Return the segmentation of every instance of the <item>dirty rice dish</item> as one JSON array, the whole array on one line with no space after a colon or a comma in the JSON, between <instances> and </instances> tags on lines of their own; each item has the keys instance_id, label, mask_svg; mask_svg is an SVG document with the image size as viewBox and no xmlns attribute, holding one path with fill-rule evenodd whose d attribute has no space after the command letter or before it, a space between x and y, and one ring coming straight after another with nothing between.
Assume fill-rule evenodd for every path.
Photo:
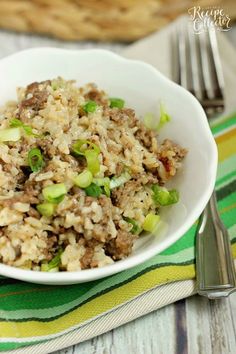
<instances>
[{"instance_id":1,"label":"dirty rice dish","mask_svg":"<svg viewBox=\"0 0 236 354\"><path fill-rule=\"evenodd\" d=\"M168 191L163 184L176 174L187 151L168 139L159 143L156 137L157 133L149 129L137 118L133 109L125 107L125 103L122 99L112 98L93 84L78 88L73 81L67 81L59 78L39 83L35 82L24 88L18 88L18 102L8 102L0 111L0 262L12 266L39 271L73 271L103 266L124 258L131 254L134 241L142 231L155 232L160 221L159 209L178 201L178 192L174 190Z\"/></svg>"}]
</instances>

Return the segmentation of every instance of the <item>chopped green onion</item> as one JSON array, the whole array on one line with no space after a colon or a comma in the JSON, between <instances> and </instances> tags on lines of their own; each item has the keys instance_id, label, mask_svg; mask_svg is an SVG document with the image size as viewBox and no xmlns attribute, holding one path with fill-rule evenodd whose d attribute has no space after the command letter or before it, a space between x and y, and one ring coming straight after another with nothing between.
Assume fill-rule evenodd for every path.
<instances>
[{"instance_id":1,"label":"chopped green onion","mask_svg":"<svg viewBox=\"0 0 236 354\"><path fill-rule=\"evenodd\" d=\"M167 113L162 103L160 105L160 114L159 123L153 113L146 113L144 117L144 123L145 127L149 129L154 131L158 131L161 128L168 122L172 119L171 118Z\"/></svg>"},{"instance_id":2,"label":"chopped green onion","mask_svg":"<svg viewBox=\"0 0 236 354\"><path fill-rule=\"evenodd\" d=\"M165 124L171 120L170 114L169 116L165 110L164 106L161 102L160 107L160 119L158 127L158 129L162 128Z\"/></svg>"},{"instance_id":3,"label":"chopped green onion","mask_svg":"<svg viewBox=\"0 0 236 354\"><path fill-rule=\"evenodd\" d=\"M37 137L39 137L39 135L33 133L32 131L32 127L31 127L28 125L26 125L21 121L19 119L13 118L10 122L10 127L18 127L23 128L26 134L30 136L31 135Z\"/></svg>"},{"instance_id":4,"label":"chopped green onion","mask_svg":"<svg viewBox=\"0 0 236 354\"><path fill-rule=\"evenodd\" d=\"M131 228L131 233L135 234L139 234L142 230L142 229L134 219L128 217L124 217L124 220L133 225L132 230Z\"/></svg>"},{"instance_id":5,"label":"chopped green onion","mask_svg":"<svg viewBox=\"0 0 236 354\"><path fill-rule=\"evenodd\" d=\"M88 101L83 107L84 111L88 113L92 113L95 112L95 111L97 107L97 103L94 101Z\"/></svg>"},{"instance_id":6,"label":"chopped green onion","mask_svg":"<svg viewBox=\"0 0 236 354\"><path fill-rule=\"evenodd\" d=\"M54 212L55 205L51 203L41 203L43 204L38 204L36 207L36 208L41 215L48 217L52 216Z\"/></svg>"},{"instance_id":7,"label":"chopped green onion","mask_svg":"<svg viewBox=\"0 0 236 354\"><path fill-rule=\"evenodd\" d=\"M10 129L6 129L0 130L0 140L1 142L14 141L14 142L20 140L21 136L21 133L19 128L8 128Z\"/></svg>"},{"instance_id":8,"label":"chopped green onion","mask_svg":"<svg viewBox=\"0 0 236 354\"><path fill-rule=\"evenodd\" d=\"M102 190L100 186L99 186L94 183L91 183L93 184L89 184L91 185L85 188L86 195L87 194L89 196L94 197L98 197L102 194Z\"/></svg>"},{"instance_id":9,"label":"chopped green onion","mask_svg":"<svg viewBox=\"0 0 236 354\"><path fill-rule=\"evenodd\" d=\"M155 231L156 228L160 221L160 217L159 215L151 214L152 213L146 215L144 222L142 226L145 231L151 232Z\"/></svg>"},{"instance_id":10,"label":"chopped green onion","mask_svg":"<svg viewBox=\"0 0 236 354\"><path fill-rule=\"evenodd\" d=\"M157 130L157 120L154 115L155 114L150 113L146 113L144 117L144 123L145 127L151 130Z\"/></svg>"},{"instance_id":11,"label":"chopped green onion","mask_svg":"<svg viewBox=\"0 0 236 354\"><path fill-rule=\"evenodd\" d=\"M85 156L85 152L88 150L96 151L97 155L100 153L100 148L95 144L87 140L85 140L79 139L81 140L77 140L75 144L72 145L72 150L76 155L80 155Z\"/></svg>"},{"instance_id":12,"label":"chopped green onion","mask_svg":"<svg viewBox=\"0 0 236 354\"><path fill-rule=\"evenodd\" d=\"M57 204L61 202L64 198L65 194L66 196L67 191L64 183L59 183L61 184L53 184L46 187L42 190L43 195L45 199L46 200L50 203Z\"/></svg>"},{"instance_id":13,"label":"chopped green onion","mask_svg":"<svg viewBox=\"0 0 236 354\"><path fill-rule=\"evenodd\" d=\"M32 148L28 153L28 162L30 167L33 172L37 172L43 168L44 162L42 154L39 148Z\"/></svg>"},{"instance_id":14,"label":"chopped green onion","mask_svg":"<svg viewBox=\"0 0 236 354\"><path fill-rule=\"evenodd\" d=\"M109 98L110 103L110 107L113 108L115 107L120 109L124 107L125 101L123 99L112 97L113 98Z\"/></svg>"},{"instance_id":15,"label":"chopped green onion","mask_svg":"<svg viewBox=\"0 0 236 354\"><path fill-rule=\"evenodd\" d=\"M96 151L92 150L87 150L85 151L85 155L87 162L87 169L94 175L100 171L100 164L98 159L98 155Z\"/></svg>"},{"instance_id":16,"label":"chopped green onion","mask_svg":"<svg viewBox=\"0 0 236 354\"><path fill-rule=\"evenodd\" d=\"M77 140L77 142L76 143L72 145L72 150L75 155L84 156L85 156L87 161L87 169L94 175L100 171L100 164L98 158L98 156L100 152L100 148L95 144L87 140Z\"/></svg>"},{"instance_id":17,"label":"chopped green onion","mask_svg":"<svg viewBox=\"0 0 236 354\"><path fill-rule=\"evenodd\" d=\"M57 82L53 80L51 83L51 86L54 91L58 89L58 83Z\"/></svg>"},{"instance_id":18,"label":"chopped green onion","mask_svg":"<svg viewBox=\"0 0 236 354\"><path fill-rule=\"evenodd\" d=\"M131 176L130 175L127 171L123 173L118 177L113 177L110 182L110 189L113 189L118 187L122 185L127 182L127 181L131 179Z\"/></svg>"},{"instance_id":19,"label":"chopped green onion","mask_svg":"<svg viewBox=\"0 0 236 354\"><path fill-rule=\"evenodd\" d=\"M57 267L49 269L48 264L49 263L44 263L42 264L41 265L41 271L46 272L57 272L59 271L59 267Z\"/></svg>"},{"instance_id":20,"label":"chopped green onion","mask_svg":"<svg viewBox=\"0 0 236 354\"><path fill-rule=\"evenodd\" d=\"M103 178L95 178L94 177L93 182L99 186L102 186L104 189L104 191L107 197L110 197L110 179L107 177Z\"/></svg>"},{"instance_id":21,"label":"chopped green onion","mask_svg":"<svg viewBox=\"0 0 236 354\"><path fill-rule=\"evenodd\" d=\"M152 196L155 203L156 204L160 204L158 205L165 206L170 205L178 202L179 200L179 195L178 191L174 189L169 191L164 187L161 187L157 185L153 185L152 187L153 195L154 196Z\"/></svg>"},{"instance_id":22,"label":"chopped green onion","mask_svg":"<svg viewBox=\"0 0 236 354\"><path fill-rule=\"evenodd\" d=\"M42 263L41 266L41 271L46 271L50 272L57 271L59 270L59 266L61 262L61 256L64 250L60 249L59 250L55 257L48 263Z\"/></svg>"},{"instance_id":23,"label":"chopped green onion","mask_svg":"<svg viewBox=\"0 0 236 354\"><path fill-rule=\"evenodd\" d=\"M10 121L10 127L22 127L24 125L23 122L18 119L14 118Z\"/></svg>"},{"instance_id":24,"label":"chopped green onion","mask_svg":"<svg viewBox=\"0 0 236 354\"><path fill-rule=\"evenodd\" d=\"M93 177L92 173L88 170L85 170L77 176L75 177L74 181L75 185L81 188L85 188L89 186L92 183Z\"/></svg>"},{"instance_id":25,"label":"chopped green onion","mask_svg":"<svg viewBox=\"0 0 236 354\"><path fill-rule=\"evenodd\" d=\"M170 190L169 193L170 198L169 199L169 205L172 204L177 203L179 200L179 192L177 190L173 189L174 190Z\"/></svg>"}]
</instances>

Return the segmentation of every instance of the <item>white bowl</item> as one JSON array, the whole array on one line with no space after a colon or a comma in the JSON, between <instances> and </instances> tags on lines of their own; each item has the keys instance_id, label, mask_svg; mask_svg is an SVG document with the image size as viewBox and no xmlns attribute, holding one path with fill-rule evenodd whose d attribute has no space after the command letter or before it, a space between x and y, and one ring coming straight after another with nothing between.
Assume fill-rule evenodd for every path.
<instances>
[{"instance_id":1,"label":"white bowl","mask_svg":"<svg viewBox=\"0 0 236 354\"><path fill-rule=\"evenodd\" d=\"M92 81L108 92L110 96L124 97L127 106L135 109L139 117L148 112L157 112L158 103L161 99L173 120L162 129L160 138L169 137L189 150L182 169L171 183L180 191L181 201L174 206L163 208L161 217L168 223L168 229L156 236L150 235L145 235L138 240L131 255L126 259L101 268L71 272L48 273L25 270L0 264L0 274L10 277L30 282L48 284L71 284L89 281L105 277L130 268L143 262L162 251L174 243L187 231L200 215L210 197L213 190L216 175L217 163L217 149L204 112L198 101L188 92L168 79L151 66L143 62L125 59L111 52L103 50L69 50L50 48L37 48L23 51L0 60L0 105L3 105L7 100L16 98L16 87L26 85L34 81L40 81L61 76L66 79L76 79L79 86Z\"/></svg>"}]
</instances>

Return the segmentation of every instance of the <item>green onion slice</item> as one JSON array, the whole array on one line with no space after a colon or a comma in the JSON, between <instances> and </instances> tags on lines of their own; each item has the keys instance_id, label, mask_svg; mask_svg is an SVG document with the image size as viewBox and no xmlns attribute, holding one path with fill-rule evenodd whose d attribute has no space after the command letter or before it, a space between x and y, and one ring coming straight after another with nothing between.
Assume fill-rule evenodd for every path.
<instances>
[{"instance_id":1,"label":"green onion slice","mask_svg":"<svg viewBox=\"0 0 236 354\"><path fill-rule=\"evenodd\" d=\"M30 167L33 172L37 172L43 168L44 162L42 154L39 148L32 148L28 153L28 163Z\"/></svg>"},{"instance_id":2,"label":"green onion slice","mask_svg":"<svg viewBox=\"0 0 236 354\"><path fill-rule=\"evenodd\" d=\"M25 125L21 120L14 118L10 121L10 127L18 127L23 128L26 134L30 136L40 137L39 136L39 135L33 133L32 131L32 127L28 126L30 125Z\"/></svg>"},{"instance_id":3,"label":"green onion slice","mask_svg":"<svg viewBox=\"0 0 236 354\"><path fill-rule=\"evenodd\" d=\"M86 187L85 190L85 191L88 196L95 197L99 197L102 193L102 188L94 183L91 183L90 186Z\"/></svg>"},{"instance_id":4,"label":"green onion slice","mask_svg":"<svg viewBox=\"0 0 236 354\"><path fill-rule=\"evenodd\" d=\"M110 182L110 189L113 189L118 187L122 185L131 179L131 176L130 175L127 171L123 173L118 177L113 177Z\"/></svg>"},{"instance_id":5,"label":"green onion slice","mask_svg":"<svg viewBox=\"0 0 236 354\"><path fill-rule=\"evenodd\" d=\"M157 130L157 120L154 115L155 114L150 113L146 113L144 117L144 124L147 129L153 130Z\"/></svg>"},{"instance_id":6,"label":"green onion slice","mask_svg":"<svg viewBox=\"0 0 236 354\"><path fill-rule=\"evenodd\" d=\"M19 128L8 128L10 129L6 129L0 130L0 141L3 142L12 141L14 142L20 140L21 136L21 133Z\"/></svg>"},{"instance_id":7,"label":"green onion slice","mask_svg":"<svg viewBox=\"0 0 236 354\"><path fill-rule=\"evenodd\" d=\"M94 175L100 171L100 164L98 158L98 156L100 152L100 148L95 144L87 140L77 140L77 142L76 143L72 145L72 150L75 155L80 156L85 156L85 157L87 161L87 169Z\"/></svg>"},{"instance_id":8,"label":"green onion slice","mask_svg":"<svg viewBox=\"0 0 236 354\"><path fill-rule=\"evenodd\" d=\"M179 195L178 191L174 189L169 191L164 187L161 187L157 185L153 185L152 187L153 195L154 196L152 196L155 203L155 204L159 205L164 206L170 205L178 202L179 200Z\"/></svg>"},{"instance_id":9,"label":"green onion slice","mask_svg":"<svg viewBox=\"0 0 236 354\"><path fill-rule=\"evenodd\" d=\"M143 230L142 229L134 219L128 217L124 217L124 220L133 225L132 230L131 228L131 233L136 234L141 234L139 233Z\"/></svg>"},{"instance_id":10,"label":"green onion slice","mask_svg":"<svg viewBox=\"0 0 236 354\"><path fill-rule=\"evenodd\" d=\"M115 107L121 109L124 107L125 101L123 99L119 98L111 97L113 98L109 98L110 103L110 107L113 108Z\"/></svg>"},{"instance_id":11,"label":"green onion slice","mask_svg":"<svg viewBox=\"0 0 236 354\"><path fill-rule=\"evenodd\" d=\"M54 211L55 205L51 203L41 203L43 204L38 204L36 207L36 208L40 214L46 217L49 217L53 215Z\"/></svg>"},{"instance_id":12,"label":"green onion slice","mask_svg":"<svg viewBox=\"0 0 236 354\"><path fill-rule=\"evenodd\" d=\"M43 195L45 200L49 202L50 203L57 204L61 202L64 198L65 194L66 196L67 191L66 187L64 183L61 183L57 184L53 184L46 187L42 190Z\"/></svg>"},{"instance_id":13,"label":"green onion slice","mask_svg":"<svg viewBox=\"0 0 236 354\"><path fill-rule=\"evenodd\" d=\"M92 182L93 181L93 177L92 173L89 170L85 170L77 176L75 177L74 181L75 185L81 188L85 188L89 186Z\"/></svg>"},{"instance_id":14,"label":"green onion slice","mask_svg":"<svg viewBox=\"0 0 236 354\"><path fill-rule=\"evenodd\" d=\"M107 197L110 197L110 179L107 177L103 177L105 178L95 178L94 177L93 182L99 186L103 187L105 193Z\"/></svg>"},{"instance_id":15,"label":"green onion slice","mask_svg":"<svg viewBox=\"0 0 236 354\"><path fill-rule=\"evenodd\" d=\"M171 119L170 115L168 115L163 104L161 102L160 107L160 119L158 127L158 129L162 128L165 124L171 120Z\"/></svg>"},{"instance_id":16,"label":"green onion slice","mask_svg":"<svg viewBox=\"0 0 236 354\"><path fill-rule=\"evenodd\" d=\"M94 175L100 171L100 164L98 159L98 155L96 151L92 150L87 150L85 151L85 155L87 162L87 169Z\"/></svg>"},{"instance_id":17,"label":"green onion slice","mask_svg":"<svg viewBox=\"0 0 236 354\"><path fill-rule=\"evenodd\" d=\"M84 111L88 113L92 113L96 111L97 105L98 104L94 101L91 100L87 102L83 107Z\"/></svg>"},{"instance_id":18,"label":"green onion slice","mask_svg":"<svg viewBox=\"0 0 236 354\"><path fill-rule=\"evenodd\" d=\"M151 130L155 131L159 131L165 124L171 120L171 119L170 115L168 115L165 109L163 104L161 102L160 107L160 114L159 123L158 120L152 113L146 113L144 116L144 123L145 127Z\"/></svg>"},{"instance_id":19,"label":"green onion slice","mask_svg":"<svg viewBox=\"0 0 236 354\"><path fill-rule=\"evenodd\" d=\"M61 256L64 250L60 249L59 250L55 257L48 263L42 263L41 266L41 271L49 271L47 272L59 271L59 266L61 262Z\"/></svg>"},{"instance_id":20,"label":"green onion slice","mask_svg":"<svg viewBox=\"0 0 236 354\"><path fill-rule=\"evenodd\" d=\"M161 216L150 213L151 214L147 214L147 216L145 218L144 222L142 226L144 231L152 232L156 229L160 221L160 217Z\"/></svg>"},{"instance_id":21,"label":"green onion slice","mask_svg":"<svg viewBox=\"0 0 236 354\"><path fill-rule=\"evenodd\" d=\"M87 140L86 140L78 139L75 144L72 145L72 151L77 155L85 156L85 152L88 150L95 151L97 154L97 156L100 152L100 148L95 144Z\"/></svg>"}]
</instances>

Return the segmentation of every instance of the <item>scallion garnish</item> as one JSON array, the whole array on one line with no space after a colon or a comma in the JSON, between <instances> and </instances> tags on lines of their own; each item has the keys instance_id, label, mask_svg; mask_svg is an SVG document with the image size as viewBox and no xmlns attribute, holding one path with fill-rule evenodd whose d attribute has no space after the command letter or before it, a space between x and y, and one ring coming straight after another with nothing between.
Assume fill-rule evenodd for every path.
<instances>
[{"instance_id":1,"label":"scallion garnish","mask_svg":"<svg viewBox=\"0 0 236 354\"><path fill-rule=\"evenodd\" d=\"M53 184L46 187L42 190L43 195L45 200L49 202L50 203L57 204L61 202L64 198L65 194L66 196L67 191L66 187L64 183L61 183L57 184Z\"/></svg>"},{"instance_id":2,"label":"scallion garnish","mask_svg":"<svg viewBox=\"0 0 236 354\"><path fill-rule=\"evenodd\" d=\"M75 185L81 188L85 188L89 186L92 183L93 177L92 173L88 170L85 170L77 176L75 177L74 181Z\"/></svg>"},{"instance_id":3,"label":"scallion garnish","mask_svg":"<svg viewBox=\"0 0 236 354\"><path fill-rule=\"evenodd\" d=\"M130 175L127 171L123 173L118 177L113 177L110 182L110 188L113 189L118 187L122 185L131 179L131 176Z\"/></svg>"},{"instance_id":4,"label":"scallion garnish","mask_svg":"<svg viewBox=\"0 0 236 354\"><path fill-rule=\"evenodd\" d=\"M56 255L50 262L46 263L42 263L41 266L41 271L49 271L47 272L57 271L59 270L59 266L61 262L61 256L63 252L63 250L61 249L59 249L57 254Z\"/></svg>"},{"instance_id":5,"label":"scallion garnish","mask_svg":"<svg viewBox=\"0 0 236 354\"><path fill-rule=\"evenodd\" d=\"M97 103L94 101L91 100L87 102L83 107L84 111L88 113L91 113L95 112L95 111L97 107Z\"/></svg>"},{"instance_id":6,"label":"scallion garnish","mask_svg":"<svg viewBox=\"0 0 236 354\"><path fill-rule=\"evenodd\" d=\"M30 167L33 172L37 172L43 168L44 162L42 154L39 148L34 148L30 150L28 154L28 162Z\"/></svg>"},{"instance_id":7,"label":"scallion garnish","mask_svg":"<svg viewBox=\"0 0 236 354\"><path fill-rule=\"evenodd\" d=\"M33 133L32 131L32 127L31 127L28 125L26 125L21 121L19 119L13 118L10 122L10 127L18 127L23 129L27 135L32 136L30 135L37 137L38 137L38 135Z\"/></svg>"},{"instance_id":8,"label":"scallion garnish","mask_svg":"<svg viewBox=\"0 0 236 354\"><path fill-rule=\"evenodd\" d=\"M125 101L123 99L119 98L111 97L113 98L109 98L110 103L110 107L112 108L116 108L115 107L120 109L124 107Z\"/></svg>"},{"instance_id":9,"label":"scallion garnish","mask_svg":"<svg viewBox=\"0 0 236 354\"><path fill-rule=\"evenodd\" d=\"M96 185L95 183L91 183L90 186L86 187L85 190L86 194L89 196L94 197L98 197L102 194L102 190L100 186Z\"/></svg>"},{"instance_id":10,"label":"scallion garnish","mask_svg":"<svg viewBox=\"0 0 236 354\"><path fill-rule=\"evenodd\" d=\"M156 229L160 221L160 217L161 216L150 213L151 214L147 214L144 221L142 226L144 231L152 232Z\"/></svg>"},{"instance_id":11,"label":"scallion garnish","mask_svg":"<svg viewBox=\"0 0 236 354\"><path fill-rule=\"evenodd\" d=\"M96 151L92 150L87 150L85 151L85 155L87 162L87 169L94 175L100 171L100 164L98 159L98 155Z\"/></svg>"},{"instance_id":12,"label":"scallion garnish","mask_svg":"<svg viewBox=\"0 0 236 354\"><path fill-rule=\"evenodd\" d=\"M95 144L87 140L77 140L77 142L76 143L72 145L72 152L77 156L85 156L85 157L87 161L87 169L94 175L99 172L100 168L100 164L99 161L98 156L100 152L100 148Z\"/></svg>"},{"instance_id":13,"label":"scallion garnish","mask_svg":"<svg viewBox=\"0 0 236 354\"><path fill-rule=\"evenodd\" d=\"M163 104L161 102L160 107L160 119L158 127L158 129L162 128L165 124L171 120L171 119L170 115L168 115Z\"/></svg>"},{"instance_id":14,"label":"scallion garnish","mask_svg":"<svg viewBox=\"0 0 236 354\"><path fill-rule=\"evenodd\" d=\"M85 156L85 151L90 150L96 151L97 155L100 153L100 148L95 144L87 140L80 139L78 140L77 140L75 144L72 145L72 152L76 155L80 155Z\"/></svg>"},{"instance_id":15,"label":"scallion garnish","mask_svg":"<svg viewBox=\"0 0 236 354\"><path fill-rule=\"evenodd\" d=\"M159 205L164 206L170 205L178 202L179 200L179 195L178 191L174 189L168 191L165 187L161 187L157 185L153 185L152 187L153 195L154 196L152 196L155 203L155 204Z\"/></svg>"},{"instance_id":16,"label":"scallion garnish","mask_svg":"<svg viewBox=\"0 0 236 354\"><path fill-rule=\"evenodd\" d=\"M43 204L38 204L36 207L36 208L40 214L46 217L49 217L53 215L55 207L55 205L51 203L41 203Z\"/></svg>"},{"instance_id":17,"label":"scallion garnish","mask_svg":"<svg viewBox=\"0 0 236 354\"><path fill-rule=\"evenodd\" d=\"M99 186L103 187L105 193L107 197L110 197L110 179L107 177L103 177L105 178L95 178L94 177L93 182Z\"/></svg>"},{"instance_id":18,"label":"scallion garnish","mask_svg":"<svg viewBox=\"0 0 236 354\"><path fill-rule=\"evenodd\" d=\"M146 127L147 128L154 131L158 131L161 128L168 122L172 119L171 118L170 115L168 115L165 109L163 104L161 102L160 107L160 117L158 121L158 118L153 115L155 114L150 113L146 113L144 116L144 124Z\"/></svg>"},{"instance_id":19,"label":"scallion garnish","mask_svg":"<svg viewBox=\"0 0 236 354\"><path fill-rule=\"evenodd\" d=\"M14 142L20 140L21 136L21 133L19 128L8 128L10 129L6 129L0 130L0 141L3 142L13 141Z\"/></svg>"},{"instance_id":20,"label":"scallion garnish","mask_svg":"<svg viewBox=\"0 0 236 354\"><path fill-rule=\"evenodd\" d=\"M129 231L134 234L139 234L142 230L142 229L134 219L128 217L124 217L124 220L131 224L133 226L131 230Z\"/></svg>"},{"instance_id":21,"label":"scallion garnish","mask_svg":"<svg viewBox=\"0 0 236 354\"><path fill-rule=\"evenodd\" d=\"M144 116L144 124L147 129L153 130L157 130L158 125L157 122L157 118L153 115L155 114L150 113L146 113Z\"/></svg>"}]
</instances>

